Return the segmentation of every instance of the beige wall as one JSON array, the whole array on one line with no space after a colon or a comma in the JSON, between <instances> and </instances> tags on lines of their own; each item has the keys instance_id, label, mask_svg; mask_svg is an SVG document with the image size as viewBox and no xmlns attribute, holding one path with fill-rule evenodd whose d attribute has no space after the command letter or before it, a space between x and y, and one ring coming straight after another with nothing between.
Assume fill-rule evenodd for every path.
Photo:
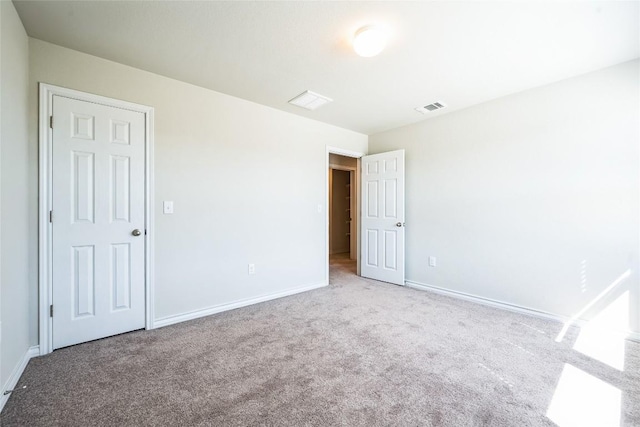
<instances>
[{"instance_id":1,"label":"beige wall","mask_svg":"<svg viewBox=\"0 0 640 427\"><path fill-rule=\"evenodd\" d=\"M370 136L370 152L375 153L402 148L406 149L407 229L407 280L555 314L593 319L617 299L629 313L624 323L636 332L640 332L639 260L639 224L640 61L635 61L527 91L419 123ZM620 278L621 282L589 310L581 311ZM437 256L437 267L428 267L428 256Z\"/></svg>"},{"instance_id":2,"label":"beige wall","mask_svg":"<svg viewBox=\"0 0 640 427\"><path fill-rule=\"evenodd\" d=\"M43 82L155 107L155 205L156 229L155 306L156 318L163 318L325 282L326 231L325 227L326 193L326 145L366 153L368 136L318 122L40 41L30 38L30 138L31 164L36 164L37 130L37 82ZM163 215L160 208L163 200L174 200L174 215ZM255 263L256 275L247 275L247 263ZM32 304L32 319L35 320L36 300ZM33 185L29 190L31 195L36 193Z\"/></svg>"},{"instance_id":3,"label":"beige wall","mask_svg":"<svg viewBox=\"0 0 640 427\"><path fill-rule=\"evenodd\" d=\"M37 225L30 221L37 210L37 194L31 184L36 182L37 176L30 176L34 173L32 152L27 140L28 88L28 38L12 3L8 1L0 1L0 38L1 42L0 77L1 108L0 125L0 305L1 336L0 353L0 386L5 390L10 376L20 364L30 345L29 329L31 324L36 326L32 315L29 311L30 298L34 297L36 289L37 257L34 246L37 242ZM4 401L4 396L0 396L0 401ZM31 343L36 344L32 338Z\"/></svg>"}]
</instances>

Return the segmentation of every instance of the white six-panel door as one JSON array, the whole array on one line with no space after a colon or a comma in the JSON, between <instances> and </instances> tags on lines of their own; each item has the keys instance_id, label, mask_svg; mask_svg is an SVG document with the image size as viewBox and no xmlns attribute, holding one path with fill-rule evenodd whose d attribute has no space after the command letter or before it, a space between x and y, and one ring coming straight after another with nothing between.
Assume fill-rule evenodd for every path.
<instances>
[{"instance_id":1,"label":"white six-panel door","mask_svg":"<svg viewBox=\"0 0 640 427\"><path fill-rule=\"evenodd\" d=\"M405 263L404 258L405 231L404 224L405 219L404 198L404 150L388 152L362 157L361 161L362 179L361 183L362 204L361 249L362 253L361 264L361 276L371 278L404 286Z\"/></svg>"},{"instance_id":2,"label":"white six-panel door","mask_svg":"<svg viewBox=\"0 0 640 427\"><path fill-rule=\"evenodd\" d=\"M142 328L145 324L144 240L145 118L143 113L77 100L55 95L53 99L52 180L52 239L53 349Z\"/></svg>"}]
</instances>

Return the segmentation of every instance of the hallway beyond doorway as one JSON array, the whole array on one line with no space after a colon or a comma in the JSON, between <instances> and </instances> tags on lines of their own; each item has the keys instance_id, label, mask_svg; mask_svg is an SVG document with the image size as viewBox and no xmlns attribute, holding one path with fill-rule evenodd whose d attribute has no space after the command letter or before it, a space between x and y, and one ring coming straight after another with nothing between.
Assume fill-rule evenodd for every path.
<instances>
[{"instance_id":1,"label":"hallway beyond doorway","mask_svg":"<svg viewBox=\"0 0 640 427\"><path fill-rule=\"evenodd\" d=\"M339 253L330 255L329 260L329 283L330 285L336 282L336 280L345 279L349 276L357 277L357 261L350 259L350 255L347 251L346 253Z\"/></svg>"}]
</instances>

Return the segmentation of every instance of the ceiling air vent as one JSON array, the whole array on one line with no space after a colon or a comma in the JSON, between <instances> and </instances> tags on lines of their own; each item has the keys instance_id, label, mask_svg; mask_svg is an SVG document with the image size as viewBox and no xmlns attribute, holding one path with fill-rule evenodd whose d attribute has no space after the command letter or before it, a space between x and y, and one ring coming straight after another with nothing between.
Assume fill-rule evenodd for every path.
<instances>
[{"instance_id":1,"label":"ceiling air vent","mask_svg":"<svg viewBox=\"0 0 640 427\"><path fill-rule=\"evenodd\" d=\"M446 105L440 102L435 102L422 107L417 107L415 110L423 114L424 114L438 110L446 107Z\"/></svg>"},{"instance_id":2,"label":"ceiling air vent","mask_svg":"<svg viewBox=\"0 0 640 427\"><path fill-rule=\"evenodd\" d=\"M288 101L290 104L294 105L310 110L314 110L325 104L333 101L332 99L322 95L315 93L308 90Z\"/></svg>"}]
</instances>

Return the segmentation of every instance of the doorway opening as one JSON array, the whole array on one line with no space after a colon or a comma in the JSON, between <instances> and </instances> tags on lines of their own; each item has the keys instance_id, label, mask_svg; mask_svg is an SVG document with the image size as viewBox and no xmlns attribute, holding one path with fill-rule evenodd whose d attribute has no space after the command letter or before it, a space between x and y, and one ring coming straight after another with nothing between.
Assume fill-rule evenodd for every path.
<instances>
[{"instance_id":1,"label":"doorway opening","mask_svg":"<svg viewBox=\"0 0 640 427\"><path fill-rule=\"evenodd\" d=\"M351 241L351 236L356 234L351 231L354 220L352 217L354 195L352 195L351 184L351 171L331 168L329 177L330 183L329 226L330 224L329 247L329 254L343 258L347 258L355 260L355 246Z\"/></svg>"},{"instance_id":2,"label":"doorway opening","mask_svg":"<svg viewBox=\"0 0 640 427\"><path fill-rule=\"evenodd\" d=\"M333 247L334 253L343 253L344 261L352 262L352 254L355 244L355 272L358 276L405 286L405 153L403 149L364 156L363 154L331 147L327 147L326 208L326 269L327 285L331 282L330 274L334 275L333 262L330 270L330 252ZM354 170L355 159L355 172L351 174L349 183L351 200L355 197L355 204L351 205L349 253L336 250L336 245L331 245L330 236L335 224L330 224L333 198L329 194L335 187L330 180L333 176L333 170L345 170L350 172ZM317 210L322 211L320 204Z\"/></svg>"},{"instance_id":3,"label":"doorway opening","mask_svg":"<svg viewBox=\"0 0 640 427\"><path fill-rule=\"evenodd\" d=\"M358 187L359 155L349 153L348 155L338 154L330 150L328 154L328 200L327 209L328 231L327 247L328 263L331 267L331 273L337 267L357 275L359 252L359 194Z\"/></svg>"}]
</instances>

